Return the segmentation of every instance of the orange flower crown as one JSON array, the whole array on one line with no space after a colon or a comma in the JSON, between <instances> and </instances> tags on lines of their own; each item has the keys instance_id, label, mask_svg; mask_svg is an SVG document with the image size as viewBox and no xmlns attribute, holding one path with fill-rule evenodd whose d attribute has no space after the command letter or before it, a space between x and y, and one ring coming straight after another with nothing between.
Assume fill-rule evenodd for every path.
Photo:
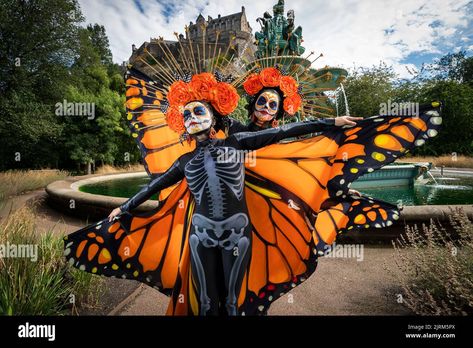
<instances>
[{"instance_id":1,"label":"orange flower crown","mask_svg":"<svg viewBox=\"0 0 473 348\"><path fill-rule=\"evenodd\" d=\"M299 91L299 86L296 80L292 76L283 75L279 69L275 67L269 67L262 70L258 73L254 73L248 76L243 84L243 86L246 92L250 97L254 97L258 93L264 88L278 88L283 94L283 108L286 113L292 116L299 110L302 104L302 97Z\"/></svg>"},{"instance_id":2,"label":"orange flower crown","mask_svg":"<svg viewBox=\"0 0 473 348\"><path fill-rule=\"evenodd\" d=\"M174 82L170 87L167 94L168 108L166 112L166 122L171 129L180 134L185 132L183 113L185 105L193 101L204 101L210 104L220 116L226 116L232 113L238 105L239 96L236 90L231 84L224 82L218 82L214 75L210 73L201 73L192 76L190 82L186 82L182 80Z\"/></svg>"}]
</instances>

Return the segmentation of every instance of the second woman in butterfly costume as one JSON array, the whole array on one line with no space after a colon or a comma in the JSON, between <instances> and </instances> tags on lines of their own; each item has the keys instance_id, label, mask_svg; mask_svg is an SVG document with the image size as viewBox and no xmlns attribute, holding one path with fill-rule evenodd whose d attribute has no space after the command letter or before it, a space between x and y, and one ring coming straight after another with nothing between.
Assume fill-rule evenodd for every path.
<instances>
[{"instance_id":1,"label":"second woman in butterfly costume","mask_svg":"<svg viewBox=\"0 0 473 348\"><path fill-rule=\"evenodd\" d=\"M158 192L177 183L185 178L195 201L195 206L190 229L189 242L193 277L197 282L201 315L218 314L225 310L230 315L238 315L237 300L251 253L251 235L252 227L247 208L244 188L245 174L244 164L241 160L243 151L256 150L284 139L327 130L336 126L353 125L358 118L350 117L302 122L256 132L245 132L232 135L225 139L211 139L211 131L215 123L216 112L208 100L199 99L188 103L184 106L183 119L185 131L196 140L196 149L178 158L169 169L121 206L110 214L110 220L122 212L129 212ZM236 99L236 90L228 93L234 93Z\"/></svg>"}]
</instances>

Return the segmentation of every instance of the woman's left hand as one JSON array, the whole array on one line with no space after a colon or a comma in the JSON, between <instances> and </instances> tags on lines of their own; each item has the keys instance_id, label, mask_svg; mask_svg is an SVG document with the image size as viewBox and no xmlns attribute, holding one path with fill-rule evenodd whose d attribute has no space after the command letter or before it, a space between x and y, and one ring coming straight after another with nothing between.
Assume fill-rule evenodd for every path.
<instances>
[{"instance_id":1,"label":"woman's left hand","mask_svg":"<svg viewBox=\"0 0 473 348\"><path fill-rule=\"evenodd\" d=\"M356 121L364 119L361 117L345 116L335 117L335 126L345 126L343 125L355 126L356 124L355 120Z\"/></svg>"}]
</instances>

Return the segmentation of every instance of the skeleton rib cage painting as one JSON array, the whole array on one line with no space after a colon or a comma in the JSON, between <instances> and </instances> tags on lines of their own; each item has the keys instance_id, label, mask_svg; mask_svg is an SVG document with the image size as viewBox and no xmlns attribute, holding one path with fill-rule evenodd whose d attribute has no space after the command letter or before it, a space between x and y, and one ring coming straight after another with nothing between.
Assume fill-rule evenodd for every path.
<instances>
[{"instance_id":1,"label":"skeleton rib cage painting","mask_svg":"<svg viewBox=\"0 0 473 348\"><path fill-rule=\"evenodd\" d=\"M151 179L149 184L111 213L109 217L65 237L65 255L69 262L79 269L99 275L138 280L171 297L167 315L264 315L273 302L314 274L318 259L335 240L338 234L371 227L386 228L400 218L400 208L392 204L352 192L349 185L362 175L376 170L398 158L437 134L441 123L439 102L421 106L419 115L321 118L313 107L322 96L323 88L314 92L311 82L304 77L299 66L292 70L292 61L301 53L294 41L280 54L277 47L266 50L267 54L247 63L230 57L231 43L222 53L216 36L215 42L206 41L204 25L204 36L198 43L178 36L177 52L172 52L162 39L157 40L162 55L154 56L145 48L137 66L129 65L125 76L127 119L142 155L144 166ZM240 123L231 117L242 98L248 99L248 125ZM142 214L132 210L158 192L160 201L158 208ZM302 34L297 28L292 39ZM296 116L303 121L290 122Z\"/></svg>"}]
</instances>

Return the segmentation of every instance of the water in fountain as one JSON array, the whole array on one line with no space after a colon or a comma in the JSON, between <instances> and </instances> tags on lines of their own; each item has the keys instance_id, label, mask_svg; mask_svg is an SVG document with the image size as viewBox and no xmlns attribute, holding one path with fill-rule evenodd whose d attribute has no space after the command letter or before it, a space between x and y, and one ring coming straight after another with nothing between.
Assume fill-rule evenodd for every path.
<instances>
[{"instance_id":1,"label":"water in fountain","mask_svg":"<svg viewBox=\"0 0 473 348\"><path fill-rule=\"evenodd\" d=\"M438 185L438 183L434 176L433 175L428 169L426 172L426 174L434 181L435 185Z\"/></svg>"},{"instance_id":2,"label":"water in fountain","mask_svg":"<svg viewBox=\"0 0 473 348\"><path fill-rule=\"evenodd\" d=\"M339 109L339 101L340 93L343 97L343 101L345 105L345 114L343 115L351 115L349 114L349 110L348 103L346 93L345 91L342 83L340 83L340 85L331 95L328 91L326 94L332 96L330 97L334 99L336 113L336 117L340 116Z\"/></svg>"}]
</instances>

